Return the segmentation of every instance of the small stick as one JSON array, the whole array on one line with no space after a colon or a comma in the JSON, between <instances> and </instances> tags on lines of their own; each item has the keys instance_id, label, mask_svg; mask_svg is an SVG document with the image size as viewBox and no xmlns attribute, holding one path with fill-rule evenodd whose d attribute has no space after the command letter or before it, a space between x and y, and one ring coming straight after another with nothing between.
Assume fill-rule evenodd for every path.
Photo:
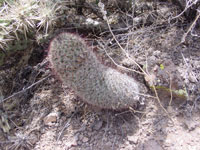
<instances>
[{"instance_id":1,"label":"small stick","mask_svg":"<svg viewBox=\"0 0 200 150\"><path fill-rule=\"evenodd\" d=\"M196 23L200 16L200 12L196 17L192 24L190 26L187 32L185 33L184 34L181 40L181 43L184 43L186 38L188 34L194 27Z\"/></svg>"}]
</instances>

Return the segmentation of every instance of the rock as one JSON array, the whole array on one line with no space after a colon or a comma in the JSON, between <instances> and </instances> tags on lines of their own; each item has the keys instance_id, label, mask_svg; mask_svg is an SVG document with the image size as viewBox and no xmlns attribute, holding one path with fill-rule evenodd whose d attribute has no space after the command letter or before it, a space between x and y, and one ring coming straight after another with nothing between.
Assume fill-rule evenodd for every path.
<instances>
[{"instance_id":1,"label":"rock","mask_svg":"<svg viewBox=\"0 0 200 150\"><path fill-rule=\"evenodd\" d=\"M77 146L77 142L75 138L71 140L70 140L65 143L66 147L71 148L69 147L76 146Z\"/></svg>"},{"instance_id":2,"label":"rock","mask_svg":"<svg viewBox=\"0 0 200 150\"><path fill-rule=\"evenodd\" d=\"M54 112L53 112L49 114L43 119L45 125L50 126L54 125L57 121L58 115L58 113Z\"/></svg>"},{"instance_id":3,"label":"rock","mask_svg":"<svg viewBox=\"0 0 200 150\"><path fill-rule=\"evenodd\" d=\"M136 150L163 150L163 149L157 142L153 140L150 140L144 143L145 144L140 144L137 148Z\"/></svg>"},{"instance_id":4,"label":"rock","mask_svg":"<svg viewBox=\"0 0 200 150\"><path fill-rule=\"evenodd\" d=\"M82 142L85 143L89 141L89 138L85 137L83 137Z\"/></svg>"},{"instance_id":5,"label":"rock","mask_svg":"<svg viewBox=\"0 0 200 150\"><path fill-rule=\"evenodd\" d=\"M132 144L137 144L138 142L138 138L137 137L133 135L134 136L127 136L128 140L131 144L134 143Z\"/></svg>"},{"instance_id":6,"label":"rock","mask_svg":"<svg viewBox=\"0 0 200 150\"><path fill-rule=\"evenodd\" d=\"M197 123L193 121L189 120L186 120L183 122L183 126L190 131L196 130L194 129L197 127Z\"/></svg>"},{"instance_id":7,"label":"rock","mask_svg":"<svg viewBox=\"0 0 200 150\"><path fill-rule=\"evenodd\" d=\"M96 121L98 122L94 125L93 129L95 130L99 130L102 126L103 124L103 121L99 120L101 121Z\"/></svg>"},{"instance_id":8,"label":"rock","mask_svg":"<svg viewBox=\"0 0 200 150\"><path fill-rule=\"evenodd\" d=\"M197 83L198 82L196 78L192 72L190 72L188 76L190 76L188 78L190 82L195 83Z\"/></svg>"}]
</instances>

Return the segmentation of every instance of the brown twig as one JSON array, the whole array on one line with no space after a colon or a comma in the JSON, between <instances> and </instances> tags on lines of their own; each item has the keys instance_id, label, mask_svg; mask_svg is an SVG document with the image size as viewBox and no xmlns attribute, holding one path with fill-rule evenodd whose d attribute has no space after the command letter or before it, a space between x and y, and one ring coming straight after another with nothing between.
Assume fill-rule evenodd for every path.
<instances>
[{"instance_id":1,"label":"brown twig","mask_svg":"<svg viewBox=\"0 0 200 150\"><path fill-rule=\"evenodd\" d=\"M192 24L190 26L186 33L185 32L181 40L181 43L184 43L186 38L188 34L194 27L196 23L200 16L200 13L198 12L199 13L196 17Z\"/></svg>"},{"instance_id":2,"label":"brown twig","mask_svg":"<svg viewBox=\"0 0 200 150\"><path fill-rule=\"evenodd\" d=\"M98 7L97 7L90 3L86 2L84 3L84 7L91 10L92 12L93 13L100 18L103 19L103 16Z\"/></svg>"}]
</instances>

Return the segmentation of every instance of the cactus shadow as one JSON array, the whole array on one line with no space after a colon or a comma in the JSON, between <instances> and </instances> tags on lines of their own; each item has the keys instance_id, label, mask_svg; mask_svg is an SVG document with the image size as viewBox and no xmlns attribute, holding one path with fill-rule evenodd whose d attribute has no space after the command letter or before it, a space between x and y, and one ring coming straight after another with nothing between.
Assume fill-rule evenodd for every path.
<instances>
[{"instance_id":1,"label":"cactus shadow","mask_svg":"<svg viewBox=\"0 0 200 150\"><path fill-rule=\"evenodd\" d=\"M125 144L129 136L134 136L137 132L139 129L139 120L138 115L137 115L132 112L128 110L121 111L105 110L99 110L93 107L86 104L84 104L84 105L76 114L72 119L71 124L71 126L74 130L74 136L78 138L81 142L80 135L84 135L84 136L89 138L90 148L99 150L102 149L120 149L120 146ZM78 147L84 147L85 143L81 143Z\"/></svg>"}]
</instances>

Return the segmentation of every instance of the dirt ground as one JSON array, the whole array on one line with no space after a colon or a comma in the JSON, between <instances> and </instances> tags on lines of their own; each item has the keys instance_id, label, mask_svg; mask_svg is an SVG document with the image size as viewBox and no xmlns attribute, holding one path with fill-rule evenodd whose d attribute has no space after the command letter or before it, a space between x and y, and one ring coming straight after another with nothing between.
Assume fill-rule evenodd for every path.
<instances>
[{"instance_id":1,"label":"dirt ground","mask_svg":"<svg viewBox=\"0 0 200 150\"><path fill-rule=\"evenodd\" d=\"M0 133L0 149L5 150L24 150L28 149L39 150L200 150L200 82L200 38L188 34L184 43L180 43L181 39L191 24L184 21L183 17L176 22L168 22L168 16L178 8L173 5L168 3L160 3L159 6L156 20L136 29L131 28L128 32L122 33L115 32L116 37L125 49L130 55L143 69L148 71L157 87L166 86L164 90L157 88L159 100L155 98L155 94L152 89L147 77L138 74L131 71L123 70L126 73L139 81L144 87L144 94L147 96L142 96L142 101L137 107L122 111L106 110L100 109L83 103L80 97L77 97L71 89L62 83L51 73L51 69L48 66L48 59L46 58L49 41L47 41L42 45L36 45L26 63L18 69L7 69L1 70L0 94L5 98L12 95L12 97L4 102L2 107L5 112L0 112L1 121L7 117L10 130L7 132L1 128ZM112 57L115 62L120 65L135 70L139 70L135 63L126 57L108 32L103 33L97 38L88 34L86 40L90 45L94 44L96 54L107 65L113 65L112 61L108 56ZM146 16L147 22L154 15L152 10L140 15L152 14ZM58 32L68 31L68 25L64 25L63 29L58 29ZM168 92L168 88L173 89L179 92L178 94ZM13 96L18 90L22 92ZM82 28L78 33L83 34ZM198 26L194 31L198 32ZM52 37L57 34L56 30ZM7 126L4 122L3 126Z\"/></svg>"}]
</instances>

